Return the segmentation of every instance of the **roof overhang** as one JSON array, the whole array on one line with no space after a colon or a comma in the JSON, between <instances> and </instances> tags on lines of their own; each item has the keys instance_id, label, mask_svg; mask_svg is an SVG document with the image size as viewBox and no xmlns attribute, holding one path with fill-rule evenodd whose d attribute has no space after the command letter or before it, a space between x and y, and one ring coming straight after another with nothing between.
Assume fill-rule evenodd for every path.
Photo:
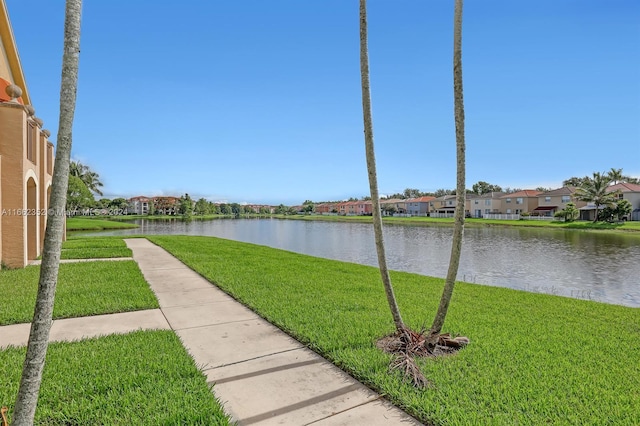
<instances>
[{"instance_id":1,"label":"roof overhang","mask_svg":"<svg viewBox=\"0 0 640 426\"><path fill-rule=\"evenodd\" d=\"M22 89L22 98L25 105L30 105L31 102L20 60L7 9L5 0L0 0L0 39L5 50L10 71L12 75L12 82L17 85Z\"/></svg>"}]
</instances>

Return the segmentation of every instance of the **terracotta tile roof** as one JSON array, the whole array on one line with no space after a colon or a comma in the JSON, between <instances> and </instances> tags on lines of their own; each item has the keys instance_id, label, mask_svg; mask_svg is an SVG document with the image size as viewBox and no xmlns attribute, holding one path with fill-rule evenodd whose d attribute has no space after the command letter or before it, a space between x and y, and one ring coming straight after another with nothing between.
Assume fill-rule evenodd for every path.
<instances>
[{"instance_id":1,"label":"terracotta tile roof","mask_svg":"<svg viewBox=\"0 0 640 426\"><path fill-rule=\"evenodd\" d=\"M417 203L424 202L428 202L433 200L437 198L436 197L430 196L421 196L423 197L412 198L405 201L408 202Z\"/></svg>"},{"instance_id":2,"label":"terracotta tile roof","mask_svg":"<svg viewBox=\"0 0 640 426\"><path fill-rule=\"evenodd\" d=\"M535 190L522 190L513 193L509 193L502 196L502 198L506 198L525 197L536 197L543 192Z\"/></svg>"},{"instance_id":3,"label":"terracotta tile roof","mask_svg":"<svg viewBox=\"0 0 640 426\"><path fill-rule=\"evenodd\" d=\"M473 197L473 198L492 199L500 198L505 194L502 192L488 192L490 193L486 193L478 197Z\"/></svg>"},{"instance_id":4,"label":"terracotta tile roof","mask_svg":"<svg viewBox=\"0 0 640 426\"><path fill-rule=\"evenodd\" d=\"M622 192L640 192L640 185L623 182L624 183L619 183L608 187L608 191L614 191L618 190Z\"/></svg>"},{"instance_id":5,"label":"terracotta tile roof","mask_svg":"<svg viewBox=\"0 0 640 426\"><path fill-rule=\"evenodd\" d=\"M539 195L542 196L552 196L567 195L571 195L575 193L576 191L576 187L570 187L566 186L561 188L545 192L540 193Z\"/></svg>"}]
</instances>

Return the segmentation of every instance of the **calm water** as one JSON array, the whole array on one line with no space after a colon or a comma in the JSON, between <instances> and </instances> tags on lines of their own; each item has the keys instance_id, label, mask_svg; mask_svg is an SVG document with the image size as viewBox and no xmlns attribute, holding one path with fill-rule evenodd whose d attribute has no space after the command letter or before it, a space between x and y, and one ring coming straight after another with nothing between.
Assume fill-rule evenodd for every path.
<instances>
[{"instance_id":1,"label":"calm water","mask_svg":"<svg viewBox=\"0 0 640 426\"><path fill-rule=\"evenodd\" d=\"M592 300L640 308L640 237L635 235L603 234L591 232L516 228L486 227L488 228L466 228L458 280ZM180 221L137 220L138 229L103 232L99 235L169 234L213 236L274 247L315 256L363 264L377 266L372 226L367 224L267 219L224 219L220 220L184 222ZM389 268L439 277L446 275L450 254L452 227L396 226L385 226L385 239Z\"/></svg>"}]
</instances>

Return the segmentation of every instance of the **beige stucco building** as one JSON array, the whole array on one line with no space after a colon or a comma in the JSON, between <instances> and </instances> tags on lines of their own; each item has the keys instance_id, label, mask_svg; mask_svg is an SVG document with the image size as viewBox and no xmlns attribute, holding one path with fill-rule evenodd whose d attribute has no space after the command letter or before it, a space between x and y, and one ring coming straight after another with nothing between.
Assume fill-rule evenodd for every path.
<instances>
[{"instance_id":1,"label":"beige stucco building","mask_svg":"<svg viewBox=\"0 0 640 426\"><path fill-rule=\"evenodd\" d=\"M43 121L36 117L29 95L4 0L0 0L0 213L0 261L3 266L14 267L23 267L40 255L44 237L52 176L54 151L53 144L48 141L50 133L43 129Z\"/></svg>"},{"instance_id":2,"label":"beige stucco building","mask_svg":"<svg viewBox=\"0 0 640 426\"><path fill-rule=\"evenodd\" d=\"M531 212L534 214L544 216L553 217L556 212L566 209L567 205L570 203L574 203L577 209L586 206L586 201L575 200L576 187L566 186L561 188L560 188L538 194L538 206Z\"/></svg>"}]
</instances>

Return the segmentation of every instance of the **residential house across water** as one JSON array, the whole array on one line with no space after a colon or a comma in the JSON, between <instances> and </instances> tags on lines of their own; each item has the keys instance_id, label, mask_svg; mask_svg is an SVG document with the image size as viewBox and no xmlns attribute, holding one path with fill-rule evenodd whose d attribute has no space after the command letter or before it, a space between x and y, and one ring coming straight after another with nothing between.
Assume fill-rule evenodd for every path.
<instances>
[{"instance_id":1,"label":"residential house across water","mask_svg":"<svg viewBox=\"0 0 640 426\"><path fill-rule=\"evenodd\" d=\"M626 200L631 204L632 208L631 214L623 219L636 221L640 219L640 185L627 183L624 182L613 185L611 185L607 188L607 192L617 192L617 200ZM580 220L586 220L593 221L595 218L596 206L592 203L587 203L586 205L580 208ZM600 211L604 206L599 206Z\"/></svg>"},{"instance_id":2,"label":"residential house across water","mask_svg":"<svg viewBox=\"0 0 640 426\"><path fill-rule=\"evenodd\" d=\"M515 214L519 215L523 213L529 213L538 207L538 195L542 192L535 190L523 190L506 194L501 197L504 214L510 215L511 214Z\"/></svg>"},{"instance_id":3,"label":"residential house across water","mask_svg":"<svg viewBox=\"0 0 640 426\"><path fill-rule=\"evenodd\" d=\"M561 188L545 192L538 194L538 207L537 207L531 211L533 216L541 216L553 218L555 213L565 209L569 203L574 203L577 209L586 206L586 202L575 199L576 187L565 186Z\"/></svg>"}]
</instances>

